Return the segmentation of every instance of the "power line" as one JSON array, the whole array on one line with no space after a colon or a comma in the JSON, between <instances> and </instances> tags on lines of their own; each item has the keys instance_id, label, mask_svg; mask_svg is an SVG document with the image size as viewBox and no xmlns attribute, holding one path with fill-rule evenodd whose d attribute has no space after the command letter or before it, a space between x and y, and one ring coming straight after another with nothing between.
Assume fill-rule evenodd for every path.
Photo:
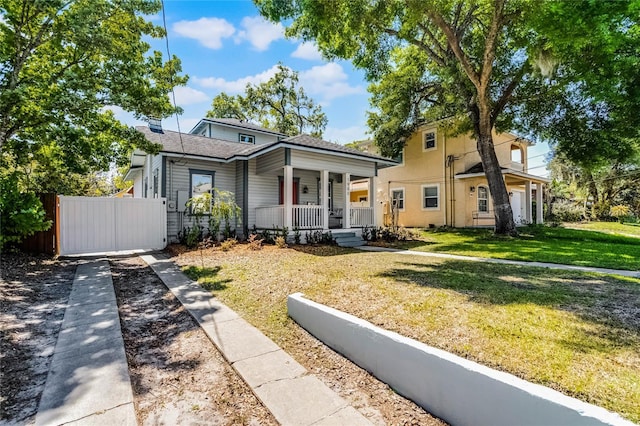
<instances>
[{"instance_id":1,"label":"power line","mask_svg":"<svg viewBox=\"0 0 640 426\"><path fill-rule=\"evenodd\" d=\"M172 72L169 74L170 78L172 98L175 113L176 121L182 153L183 158L185 153L182 136L179 119L179 116L177 112L177 105L176 101L175 90L173 82L173 74ZM167 26L166 19L165 4L164 0L161 0L162 15L163 25L165 33L166 49L168 57L168 61L171 61L172 57L170 51L168 31Z\"/></svg>"}]
</instances>

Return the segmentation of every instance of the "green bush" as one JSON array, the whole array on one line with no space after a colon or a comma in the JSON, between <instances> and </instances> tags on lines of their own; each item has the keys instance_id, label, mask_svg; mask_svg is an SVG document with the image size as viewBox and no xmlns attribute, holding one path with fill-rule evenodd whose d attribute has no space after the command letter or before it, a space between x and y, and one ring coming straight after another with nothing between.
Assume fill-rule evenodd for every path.
<instances>
[{"instance_id":1,"label":"green bush","mask_svg":"<svg viewBox=\"0 0 640 426\"><path fill-rule=\"evenodd\" d=\"M37 196L33 193L28 192L24 193L19 191L18 186L18 178L16 174L11 174L4 176L0 176L0 248L4 247L8 244L15 244L19 243L27 237L39 231L43 231L49 229L53 223L49 220L46 220L46 215L41 202Z\"/></svg>"},{"instance_id":2,"label":"green bush","mask_svg":"<svg viewBox=\"0 0 640 426\"><path fill-rule=\"evenodd\" d=\"M552 208L552 221L569 222L576 222L581 221L584 217L584 211L583 207L575 203L568 201L564 200L560 200L553 203Z\"/></svg>"}]
</instances>

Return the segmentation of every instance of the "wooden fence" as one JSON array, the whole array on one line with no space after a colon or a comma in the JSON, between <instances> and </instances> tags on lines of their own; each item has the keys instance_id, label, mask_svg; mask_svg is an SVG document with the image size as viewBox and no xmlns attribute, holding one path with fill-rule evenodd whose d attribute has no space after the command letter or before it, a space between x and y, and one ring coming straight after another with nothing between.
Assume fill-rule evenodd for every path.
<instances>
[{"instance_id":1,"label":"wooden fence","mask_svg":"<svg viewBox=\"0 0 640 426\"><path fill-rule=\"evenodd\" d=\"M49 193L47 194L40 194L39 197L43 205L47 219L52 221L52 226L46 231L40 231L29 237L24 240L21 245L21 250L28 252L44 253L52 255L57 253L58 235L57 236L58 220L57 195Z\"/></svg>"}]
</instances>

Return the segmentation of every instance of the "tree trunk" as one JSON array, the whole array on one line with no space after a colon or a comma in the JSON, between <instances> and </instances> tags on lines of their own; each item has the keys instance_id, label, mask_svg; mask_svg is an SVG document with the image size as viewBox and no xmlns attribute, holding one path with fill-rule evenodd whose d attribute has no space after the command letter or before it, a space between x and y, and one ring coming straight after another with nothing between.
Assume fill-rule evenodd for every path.
<instances>
[{"instance_id":1,"label":"tree trunk","mask_svg":"<svg viewBox=\"0 0 640 426\"><path fill-rule=\"evenodd\" d=\"M477 139L477 148L481 158L482 163L487 180L494 207L495 225L494 233L498 235L504 235L517 236L518 234L514 220L508 192L494 148L491 131L491 126L487 129L479 124L476 125Z\"/></svg>"}]
</instances>

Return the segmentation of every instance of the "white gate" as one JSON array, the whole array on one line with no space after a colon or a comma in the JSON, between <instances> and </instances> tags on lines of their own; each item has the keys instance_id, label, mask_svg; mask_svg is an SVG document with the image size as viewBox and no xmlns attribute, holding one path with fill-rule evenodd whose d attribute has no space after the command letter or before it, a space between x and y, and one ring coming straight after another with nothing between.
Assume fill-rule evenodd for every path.
<instances>
[{"instance_id":1,"label":"white gate","mask_svg":"<svg viewBox=\"0 0 640 426\"><path fill-rule=\"evenodd\" d=\"M167 228L165 199L118 198L92 197L81 197L59 196L59 255L145 249L162 249L166 246Z\"/></svg>"}]
</instances>

